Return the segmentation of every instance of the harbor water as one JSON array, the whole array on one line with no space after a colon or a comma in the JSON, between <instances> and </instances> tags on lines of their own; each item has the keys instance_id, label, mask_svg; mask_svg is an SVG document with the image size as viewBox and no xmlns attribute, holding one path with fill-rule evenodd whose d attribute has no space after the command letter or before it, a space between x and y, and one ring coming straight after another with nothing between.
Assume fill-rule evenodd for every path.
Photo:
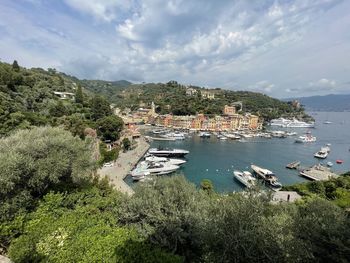
<instances>
[{"instance_id":1,"label":"harbor water","mask_svg":"<svg viewBox=\"0 0 350 263\"><path fill-rule=\"evenodd\" d=\"M296 131L298 135L285 138L251 138L247 139L243 142L232 140L219 140L213 135L209 138L200 138L196 133L184 140L170 141L153 141L151 147L160 147L179 148L191 151L186 157L187 163L182 166L180 170L188 180L198 185L204 179L210 179L218 192L226 192L239 191L243 189L240 183L233 179L233 170L246 170L251 171L250 165L255 164L273 171L283 185L288 185L300 182L306 181L306 179L300 177L298 171L286 169L285 166L289 163L296 160L301 161L301 167L307 167L316 164L320 162L325 164L330 161L334 164L332 170L336 172L350 171L350 112L319 112L315 113L309 113L316 119L316 127L310 129L296 128L287 131ZM331 151L326 160L318 160L312 155L329 142ZM304 135L309 130L318 140L314 143L295 143L295 139L300 135ZM343 164L336 164L337 159L343 160ZM331 124L323 124L326 120L331 121ZM132 184L130 177L127 183ZM282 128L273 128L280 130L287 130Z\"/></svg>"}]
</instances>

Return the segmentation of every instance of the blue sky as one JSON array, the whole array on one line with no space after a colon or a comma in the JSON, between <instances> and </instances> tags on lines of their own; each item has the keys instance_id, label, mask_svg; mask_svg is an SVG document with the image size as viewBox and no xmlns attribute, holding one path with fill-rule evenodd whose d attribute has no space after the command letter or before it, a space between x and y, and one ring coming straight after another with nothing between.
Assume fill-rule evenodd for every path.
<instances>
[{"instance_id":1,"label":"blue sky","mask_svg":"<svg viewBox=\"0 0 350 263\"><path fill-rule=\"evenodd\" d=\"M28 67L52 67L80 78L114 80L125 79L134 82L165 82L169 80L176 80L185 84L241 90L259 91L275 97L289 97L315 95L334 93L350 93L350 0L287 0L283 1L271 0L170 0L130 0L0 0L0 61L12 62L16 58L20 65Z\"/></svg>"}]
</instances>

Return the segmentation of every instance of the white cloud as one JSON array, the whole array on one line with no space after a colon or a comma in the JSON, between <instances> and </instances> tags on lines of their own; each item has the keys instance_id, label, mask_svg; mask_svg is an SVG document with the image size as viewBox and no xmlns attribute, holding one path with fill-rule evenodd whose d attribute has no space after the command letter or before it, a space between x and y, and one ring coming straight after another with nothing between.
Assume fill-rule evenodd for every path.
<instances>
[{"instance_id":1,"label":"white cloud","mask_svg":"<svg viewBox=\"0 0 350 263\"><path fill-rule=\"evenodd\" d=\"M308 85L308 86L310 89L311 90L316 90L314 91L320 90L324 90L324 89L328 90L332 90L335 89L336 85L336 81L335 80L331 80L324 78L322 78L315 82L310 82Z\"/></svg>"},{"instance_id":2,"label":"white cloud","mask_svg":"<svg viewBox=\"0 0 350 263\"><path fill-rule=\"evenodd\" d=\"M276 85L269 82L270 81L263 80L258 82L253 85L248 86L249 90L265 93L270 93L274 90L275 86Z\"/></svg>"},{"instance_id":3,"label":"white cloud","mask_svg":"<svg viewBox=\"0 0 350 263\"><path fill-rule=\"evenodd\" d=\"M347 76L344 72L350 72L350 43L347 32L350 25L350 21L347 11L350 7L349 2L339 0L309 1L302 0L282 1L267 0L263 1L229 0L212 1L208 0L173 0L165 2L160 0L132 0L128 1L106 0L63 0L66 5L56 4L60 7L56 9L52 1L28 0L27 5L34 1L33 7L25 9L15 1L3 0L0 4L0 29L1 41L2 58L17 59L28 65L45 66L55 62L52 66L84 78L101 78L114 79L127 78L131 80L160 81L175 79L181 82L214 87L249 89L280 96L299 87L298 92L310 92L320 86L324 92L330 89L337 90L339 85ZM324 81L322 76L329 76Z\"/></svg>"}]
</instances>

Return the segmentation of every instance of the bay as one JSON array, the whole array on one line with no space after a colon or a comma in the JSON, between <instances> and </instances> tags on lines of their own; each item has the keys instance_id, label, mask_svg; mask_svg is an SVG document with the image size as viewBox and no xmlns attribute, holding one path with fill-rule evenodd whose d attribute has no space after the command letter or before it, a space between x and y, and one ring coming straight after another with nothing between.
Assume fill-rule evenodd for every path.
<instances>
[{"instance_id":1,"label":"bay","mask_svg":"<svg viewBox=\"0 0 350 263\"><path fill-rule=\"evenodd\" d=\"M318 112L316 113L309 113L316 119L316 127L311 129L300 129L302 128L289 129L289 131L296 131L298 135L282 139L274 138L270 139L262 138L256 138L246 139L246 142L242 142L231 140L220 141L215 136L205 139L195 135L184 140L172 141L162 141L152 142L151 147L159 147L181 148L191 151L186 157L187 163L182 166L180 170L188 180L198 185L204 179L208 179L212 181L216 191L224 193L243 190L243 188L232 176L234 170L250 170L250 165L255 164L273 171L277 176L283 185L288 185L308 180L300 176L296 170L289 170L285 168L286 164L296 160L301 161L301 166L306 167L321 162L326 163L330 161L334 163L332 170L339 172L350 171L350 112ZM331 151L327 159L320 161L312 156L314 153L327 143L331 143ZM293 142L297 136L305 134L307 131L311 131L312 135L317 136L317 142L301 144ZM335 163L338 158L344 161L341 165ZM327 120L331 121L333 124L323 124ZM127 183L132 184L130 178L127 178Z\"/></svg>"}]
</instances>

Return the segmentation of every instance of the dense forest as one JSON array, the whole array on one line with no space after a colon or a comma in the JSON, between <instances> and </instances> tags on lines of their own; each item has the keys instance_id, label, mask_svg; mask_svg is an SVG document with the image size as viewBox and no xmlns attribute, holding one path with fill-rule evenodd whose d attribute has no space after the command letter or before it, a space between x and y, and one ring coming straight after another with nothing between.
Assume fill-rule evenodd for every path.
<instances>
[{"instance_id":1,"label":"dense forest","mask_svg":"<svg viewBox=\"0 0 350 263\"><path fill-rule=\"evenodd\" d=\"M197 187L178 174L138 185L133 196L127 196L114 189L105 178L98 177L97 168L102 162L117 158L119 152L107 151L104 144L99 144L101 158L97 159L94 153L97 141L116 140L120 137L123 126L121 119L113 115L107 100L85 89L86 83L49 69L25 69L16 62L11 64L0 63L0 234L0 254L9 256L13 262L225 262L347 262L350 257L350 226L349 203L350 176L346 174L328 182L314 182L291 186L287 189L298 191L303 197L300 202L273 204L269 193L261 194L257 188L243 193L217 194L208 180ZM75 97L62 100L53 93L59 91L72 93ZM149 99L160 87L144 90ZM136 87L130 86L125 89L126 97ZM168 84L158 84L164 88L164 95L170 88ZM180 93L182 87L172 87Z\"/></svg>"},{"instance_id":2,"label":"dense forest","mask_svg":"<svg viewBox=\"0 0 350 263\"><path fill-rule=\"evenodd\" d=\"M186 87L180 84L175 81L171 81L165 84L161 83L156 83L132 84L125 81L111 82L91 80L92 81L84 80L84 87L89 90L105 96L118 107L135 109L142 105L150 106L152 100L157 106L157 112L162 114L169 113L176 115L189 115L198 113L211 114L222 114L223 107L239 101L243 103L243 112L250 112L263 117L267 120L281 116L292 117L296 117L304 119L309 117L304 112L302 108L298 109L294 108L290 103L281 101L260 93L245 91L234 91L219 89L206 89L194 86L190 87L198 92L192 95L186 95ZM209 91L215 94L215 99L203 98L200 93Z\"/></svg>"}]
</instances>

